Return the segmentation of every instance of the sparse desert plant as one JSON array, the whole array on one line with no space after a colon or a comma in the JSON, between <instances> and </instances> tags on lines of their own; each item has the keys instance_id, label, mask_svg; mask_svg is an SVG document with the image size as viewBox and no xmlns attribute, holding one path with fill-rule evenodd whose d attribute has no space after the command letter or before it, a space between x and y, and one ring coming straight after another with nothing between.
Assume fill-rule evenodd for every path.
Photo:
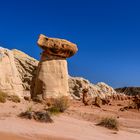
<instances>
[{"instance_id":1,"label":"sparse desert plant","mask_svg":"<svg viewBox=\"0 0 140 140\"><path fill-rule=\"evenodd\" d=\"M26 111L28 112L32 112L33 111L33 107L32 106L28 106Z\"/></svg>"},{"instance_id":2,"label":"sparse desert plant","mask_svg":"<svg viewBox=\"0 0 140 140\"><path fill-rule=\"evenodd\" d=\"M43 110L44 111L34 111L33 112L32 107L31 107L27 108L28 109L24 112L21 112L18 116L22 118L28 119L32 120L30 119L33 119L40 122L46 122L49 123L47 122L51 123L53 122L53 121L49 113L48 112Z\"/></svg>"},{"instance_id":3,"label":"sparse desert plant","mask_svg":"<svg viewBox=\"0 0 140 140\"><path fill-rule=\"evenodd\" d=\"M56 115L60 113L60 111L58 107L55 107L53 106L47 109L47 111L49 111L51 115Z\"/></svg>"},{"instance_id":4,"label":"sparse desert plant","mask_svg":"<svg viewBox=\"0 0 140 140\"><path fill-rule=\"evenodd\" d=\"M33 117L33 112L25 111L26 112L21 112L18 116L22 118L28 119L32 119Z\"/></svg>"},{"instance_id":5,"label":"sparse desert plant","mask_svg":"<svg viewBox=\"0 0 140 140\"><path fill-rule=\"evenodd\" d=\"M64 112L69 106L69 99L66 97L59 97L61 98L54 99L52 103L51 108L50 106L47 110L52 114L56 114Z\"/></svg>"},{"instance_id":6,"label":"sparse desert plant","mask_svg":"<svg viewBox=\"0 0 140 140\"><path fill-rule=\"evenodd\" d=\"M9 98L9 100L13 102L18 103L20 102L20 98L16 95L11 95Z\"/></svg>"},{"instance_id":7,"label":"sparse desert plant","mask_svg":"<svg viewBox=\"0 0 140 140\"><path fill-rule=\"evenodd\" d=\"M5 103L8 96L6 93L0 91L0 101L1 103Z\"/></svg>"},{"instance_id":8,"label":"sparse desert plant","mask_svg":"<svg viewBox=\"0 0 140 140\"><path fill-rule=\"evenodd\" d=\"M25 112L22 112L17 116L28 119L32 119L32 113L33 115L32 106L30 106L28 107L27 108Z\"/></svg>"},{"instance_id":9,"label":"sparse desert plant","mask_svg":"<svg viewBox=\"0 0 140 140\"><path fill-rule=\"evenodd\" d=\"M116 118L110 117L105 117L104 119L103 117L97 125L106 127L107 128L115 130L119 130L119 123Z\"/></svg>"},{"instance_id":10,"label":"sparse desert plant","mask_svg":"<svg viewBox=\"0 0 140 140\"><path fill-rule=\"evenodd\" d=\"M34 112L33 117L36 121L42 122L46 122L49 123L47 122L51 123L53 122L53 121L50 115L47 111L37 111L39 112Z\"/></svg>"}]
</instances>

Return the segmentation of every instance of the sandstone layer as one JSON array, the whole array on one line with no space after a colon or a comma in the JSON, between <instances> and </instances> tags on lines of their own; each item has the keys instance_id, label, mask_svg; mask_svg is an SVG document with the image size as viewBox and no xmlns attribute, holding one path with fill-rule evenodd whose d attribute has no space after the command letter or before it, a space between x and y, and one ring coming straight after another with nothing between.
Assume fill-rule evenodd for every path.
<instances>
[{"instance_id":1,"label":"sandstone layer","mask_svg":"<svg viewBox=\"0 0 140 140\"><path fill-rule=\"evenodd\" d=\"M8 93L9 95L12 94L19 95L17 96L22 97L26 95L25 93L27 93L29 97L30 95L30 91L34 90L34 85L36 80L37 80L35 76L38 74L36 70L38 66L38 62L37 60L22 52L18 50L11 50L13 51L4 48L0 48L0 91ZM88 94L92 97L101 96L99 97L104 98L107 96L116 95L117 93L113 88L102 82L96 85L83 78L77 77L72 77L68 76L68 85L66 89L64 86L65 91L68 91L70 92L71 97L75 99L79 99L82 95L82 91L85 87L89 89ZM55 59L49 61L49 62L53 62L50 66L48 62L47 64L47 68L45 70L52 72L54 74L56 71L56 67L54 70L54 65L56 65L56 63L59 63L58 67L62 68L62 73L60 73L60 77L65 77L64 74L67 75L67 73L63 70L66 69L66 62L64 58L60 60L63 61L63 65L60 61L53 60ZM51 86L55 85L55 82L57 82L60 84L58 85L63 84L63 80L59 83L57 78L53 78L55 79L53 84L51 84L50 88L51 90ZM46 78L46 82L47 82L49 86L50 83L50 79ZM42 62L43 66L43 70L44 69L45 61ZM54 96L53 92L48 92L50 97L50 93ZM48 75L48 72L43 74ZM39 69L40 67L40 62L39 64ZM60 91L58 93L61 95ZM45 76L41 75L44 77L43 78L47 76ZM52 78L50 74L49 76ZM38 79L42 80L42 78ZM38 94L37 92L34 94ZM67 96L67 92L66 93Z\"/></svg>"},{"instance_id":2,"label":"sandstone layer","mask_svg":"<svg viewBox=\"0 0 140 140\"><path fill-rule=\"evenodd\" d=\"M39 37L37 44L44 50L45 50L46 53L50 55L57 56L64 58L67 58L73 56L78 50L77 46L75 45L77 44L75 44L63 39L51 38L46 37L46 36L41 34Z\"/></svg>"},{"instance_id":3,"label":"sandstone layer","mask_svg":"<svg viewBox=\"0 0 140 140\"><path fill-rule=\"evenodd\" d=\"M19 76L22 82L22 85L25 91L30 91L30 88L32 79L34 76L36 72L37 67L39 62L35 59L26 54L21 51L14 49L12 51L14 55L14 59L16 67L19 73Z\"/></svg>"},{"instance_id":4,"label":"sandstone layer","mask_svg":"<svg viewBox=\"0 0 140 140\"><path fill-rule=\"evenodd\" d=\"M63 96L69 96L68 76L67 65L67 61L65 59L56 57L54 59L54 57L45 61L41 61L38 66L38 67L34 84L35 85L31 87L34 87L33 95L31 96L35 97L39 96L44 99L49 98L55 98Z\"/></svg>"},{"instance_id":5,"label":"sandstone layer","mask_svg":"<svg viewBox=\"0 0 140 140\"><path fill-rule=\"evenodd\" d=\"M133 95L131 96L135 95L139 95L140 97L140 87L122 87L124 88L120 88L114 89L118 92L123 93L127 95Z\"/></svg>"},{"instance_id":6,"label":"sandstone layer","mask_svg":"<svg viewBox=\"0 0 140 140\"><path fill-rule=\"evenodd\" d=\"M19 73L16 67L14 59L14 55L13 55L12 51L9 50L1 47L0 50L0 92L3 92L8 94L9 95L18 95L19 97L23 97L23 89L22 82L19 76Z\"/></svg>"},{"instance_id":7,"label":"sandstone layer","mask_svg":"<svg viewBox=\"0 0 140 140\"><path fill-rule=\"evenodd\" d=\"M32 99L37 98L39 97L40 99L55 98L65 96L70 96L68 82L68 74L67 63L66 58L70 57L76 53L77 51L78 50L76 45L66 40L53 38L49 38L41 34L39 37L37 44L43 49L41 56L41 58L38 66L36 75L34 79L35 83L34 81L32 85L33 89L31 90L32 92Z\"/></svg>"},{"instance_id":8,"label":"sandstone layer","mask_svg":"<svg viewBox=\"0 0 140 140\"><path fill-rule=\"evenodd\" d=\"M71 96L75 99L79 99L81 98L83 89L86 89L84 88L88 89L88 95L92 98L97 97L97 96L103 99L109 96L112 96L117 94L115 90L113 88L106 84L102 82L96 84L96 85L91 83L87 80L81 77L69 77L69 87Z\"/></svg>"}]
</instances>

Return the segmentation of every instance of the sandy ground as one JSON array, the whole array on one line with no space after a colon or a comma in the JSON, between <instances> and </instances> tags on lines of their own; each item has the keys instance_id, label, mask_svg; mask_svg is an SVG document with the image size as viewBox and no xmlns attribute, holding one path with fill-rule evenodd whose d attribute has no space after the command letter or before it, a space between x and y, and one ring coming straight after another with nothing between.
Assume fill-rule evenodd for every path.
<instances>
[{"instance_id":1,"label":"sandy ground","mask_svg":"<svg viewBox=\"0 0 140 140\"><path fill-rule=\"evenodd\" d=\"M8 102L4 104L0 104L0 140L113 140L121 140L119 139L128 140L138 140L140 137L140 112L132 110L130 111L122 112L118 111L119 106L115 105L109 106L104 106L100 109L95 107L86 107L84 106L80 103L76 102L72 104L68 111L63 114L56 116L53 117L54 123L42 123L36 122L32 120L27 120L19 118L17 116L21 111L25 111L27 108L32 106L37 109L39 109L43 106L36 104L24 102L19 104ZM101 117L104 116L111 116L118 117L118 119L121 125L119 131L113 131L102 127L96 126L96 124Z\"/></svg>"}]
</instances>

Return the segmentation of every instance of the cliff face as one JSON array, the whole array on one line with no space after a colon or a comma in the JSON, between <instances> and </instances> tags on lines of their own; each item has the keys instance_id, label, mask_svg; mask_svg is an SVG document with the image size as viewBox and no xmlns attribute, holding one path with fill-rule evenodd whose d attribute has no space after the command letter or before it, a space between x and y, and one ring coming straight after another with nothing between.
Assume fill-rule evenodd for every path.
<instances>
[{"instance_id":1,"label":"cliff face","mask_svg":"<svg viewBox=\"0 0 140 140\"><path fill-rule=\"evenodd\" d=\"M115 94L116 94L116 92L113 88L106 84L102 82L96 84L96 85L91 83L87 80L81 77L69 77L69 87L70 93L72 96L72 97L77 99L81 97L82 94L82 90L86 88L88 89L88 94L92 97L100 96L98 97L102 98L105 98L107 96L111 96Z\"/></svg>"},{"instance_id":2,"label":"cliff face","mask_svg":"<svg viewBox=\"0 0 140 140\"><path fill-rule=\"evenodd\" d=\"M14 61L17 69L19 73L19 76L22 82L22 85L25 91L29 91L30 89L31 82L32 78L34 75L38 65L38 61L35 59L26 54L21 51L15 49L13 50L12 51L12 52L14 56Z\"/></svg>"},{"instance_id":3,"label":"cliff face","mask_svg":"<svg viewBox=\"0 0 140 140\"><path fill-rule=\"evenodd\" d=\"M0 48L0 91L5 92L6 92L9 94L14 94L19 96L20 97L26 96L27 93L29 97L30 95L30 87L34 81L35 80L36 70L38 66L38 62L37 60L22 52L18 50L9 50L4 48ZM102 82L95 85L91 83L87 80L83 78L77 77L69 77L68 83L71 96L76 99L79 99L82 93L82 91L84 88L88 88L89 90L88 94L92 97L94 97L98 96L102 98L105 98L106 96L110 96L114 94L116 94L116 92L113 88Z\"/></svg>"},{"instance_id":4,"label":"cliff face","mask_svg":"<svg viewBox=\"0 0 140 140\"><path fill-rule=\"evenodd\" d=\"M14 56L12 51L1 47L0 50L0 92L2 92L6 93L10 95L18 95L19 97L23 97L23 90L24 90L23 88L21 79L17 68L15 63Z\"/></svg>"}]
</instances>

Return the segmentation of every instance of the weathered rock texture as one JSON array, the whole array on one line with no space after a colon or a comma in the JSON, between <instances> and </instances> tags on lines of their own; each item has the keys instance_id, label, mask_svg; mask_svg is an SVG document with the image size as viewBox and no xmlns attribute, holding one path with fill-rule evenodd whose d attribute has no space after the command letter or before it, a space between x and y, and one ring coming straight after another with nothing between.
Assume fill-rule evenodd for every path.
<instances>
[{"instance_id":1,"label":"weathered rock texture","mask_svg":"<svg viewBox=\"0 0 140 140\"><path fill-rule=\"evenodd\" d=\"M69 95L68 78L67 67L67 63L65 59L59 58L58 59L53 57L54 58L47 61L41 61L38 66L37 73L35 80L34 90L33 93L33 97L40 96L38 95L42 96L43 99L48 98L54 98L62 96L67 96Z\"/></svg>"},{"instance_id":2,"label":"weathered rock texture","mask_svg":"<svg viewBox=\"0 0 140 140\"><path fill-rule=\"evenodd\" d=\"M115 95L116 95L116 91L113 88L102 82L101 82L96 85L95 85L91 83L87 80L83 78L77 77L69 77L69 83L70 93L73 98L78 99L82 98L81 95L82 97L82 92L85 88L88 89L88 95L92 98L99 96L99 97L103 99L110 96Z\"/></svg>"},{"instance_id":3,"label":"weathered rock texture","mask_svg":"<svg viewBox=\"0 0 140 140\"><path fill-rule=\"evenodd\" d=\"M61 97L61 91L65 90L63 94L67 94L66 91L70 92L70 95L75 99L79 99L81 98L83 89L86 88L88 89L88 95L93 98L98 96L102 98L102 99L106 97L107 96L112 96L113 94L114 99L119 99L120 97L120 93L118 96L114 89L106 84L101 82L96 85L95 85L91 83L87 80L83 78L75 77L67 77L68 73L66 73L67 71L67 67L66 60L62 57L60 61L59 59L61 58L56 56L55 59L50 57L50 62L49 60L46 64L46 61L41 61L38 66L38 62L37 60L18 50L11 50L13 51L4 48L0 48L0 92L5 92L9 94L10 95L17 95L20 97L22 97L26 95L26 91L30 96L30 86L32 85L31 91L36 89L37 88L41 86L39 84L36 88L34 85L36 83L43 84L43 88L49 88L48 96L56 96L56 91ZM62 88L63 83L66 79L63 78L68 78L68 85L67 86ZM44 82L49 84L45 87L42 81L41 83L42 78L46 78ZM35 76L38 76L38 72L43 72L39 75L43 77L36 78ZM54 89L54 85L58 85L58 89ZM41 92L35 94L39 94L42 96L41 90L37 90ZM60 72L58 74L58 70L59 68ZM37 67L39 71L36 71ZM44 93L44 96L46 96L46 93ZM48 73L45 72L47 69ZM51 74L55 75L53 76L53 78ZM61 79L60 81L57 79Z\"/></svg>"},{"instance_id":4,"label":"weathered rock texture","mask_svg":"<svg viewBox=\"0 0 140 140\"><path fill-rule=\"evenodd\" d=\"M120 88L114 89L118 92L123 93L127 95L140 95L140 87L122 87L124 88Z\"/></svg>"},{"instance_id":5,"label":"weathered rock texture","mask_svg":"<svg viewBox=\"0 0 140 140\"><path fill-rule=\"evenodd\" d=\"M0 48L0 92L4 92L8 94L9 95L18 95L19 97L23 97L23 89L22 82L19 76L19 73L16 67L14 59L14 55L13 55L12 51L8 50L9 49Z\"/></svg>"},{"instance_id":6,"label":"weathered rock texture","mask_svg":"<svg viewBox=\"0 0 140 140\"><path fill-rule=\"evenodd\" d=\"M38 44L43 50L37 71L36 77L32 87L34 88L32 91L32 98L34 98L38 97L43 99L50 98L55 98L65 96L70 96L68 82L68 76L67 63L66 58L71 56L75 54L77 52L77 48L76 45L68 41L60 39L50 38L47 37L43 35L40 35L38 40Z\"/></svg>"},{"instance_id":7,"label":"weathered rock texture","mask_svg":"<svg viewBox=\"0 0 140 140\"><path fill-rule=\"evenodd\" d=\"M37 44L44 50L45 50L46 54L54 56L58 56L62 58L67 58L73 56L78 50L76 45L75 44L63 39L51 38L49 38L41 34L39 37Z\"/></svg>"},{"instance_id":8,"label":"weathered rock texture","mask_svg":"<svg viewBox=\"0 0 140 140\"><path fill-rule=\"evenodd\" d=\"M17 69L19 73L19 76L22 82L22 85L25 91L30 91L30 87L32 79L36 71L38 65L38 61L37 60L22 52L18 50L15 49L13 50L12 51L14 55L14 59Z\"/></svg>"}]
</instances>

